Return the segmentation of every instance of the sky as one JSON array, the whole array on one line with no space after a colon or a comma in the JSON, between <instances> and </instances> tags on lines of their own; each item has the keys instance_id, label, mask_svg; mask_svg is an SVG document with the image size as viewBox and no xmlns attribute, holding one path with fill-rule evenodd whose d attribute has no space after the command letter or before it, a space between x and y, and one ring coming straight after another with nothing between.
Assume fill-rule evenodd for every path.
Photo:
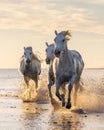
<instances>
[{"instance_id":1,"label":"sky","mask_svg":"<svg viewBox=\"0 0 104 130\"><path fill-rule=\"evenodd\" d=\"M23 48L28 46L32 46L34 51L34 53L38 53L41 57L43 59L45 59L45 42L48 42L49 44L54 42L53 40L55 37L54 30L57 30L59 32L65 30L71 30L72 36L71 40L68 44L68 48L71 50L72 49L79 51L83 58L85 64L85 68L104 68L104 13L103 15L104 9L104 0L0 0L0 68L18 68L19 62L20 57L22 56L24 51Z\"/></svg>"}]
</instances>

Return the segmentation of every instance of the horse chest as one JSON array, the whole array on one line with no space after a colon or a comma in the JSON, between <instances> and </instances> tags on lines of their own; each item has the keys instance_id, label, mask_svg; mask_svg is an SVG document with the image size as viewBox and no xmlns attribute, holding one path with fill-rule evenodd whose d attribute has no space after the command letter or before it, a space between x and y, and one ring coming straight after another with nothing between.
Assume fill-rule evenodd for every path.
<instances>
[{"instance_id":1,"label":"horse chest","mask_svg":"<svg viewBox=\"0 0 104 130\"><path fill-rule=\"evenodd\" d=\"M27 76L31 77L32 73L32 70L30 66L26 66L26 68L24 72L24 75Z\"/></svg>"},{"instance_id":2,"label":"horse chest","mask_svg":"<svg viewBox=\"0 0 104 130\"><path fill-rule=\"evenodd\" d=\"M57 78L59 79L61 84L69 82L72 76L72 72L63 72L65 73L59 72L61 73L57 74Z\"/></svg>"}]
</instances>

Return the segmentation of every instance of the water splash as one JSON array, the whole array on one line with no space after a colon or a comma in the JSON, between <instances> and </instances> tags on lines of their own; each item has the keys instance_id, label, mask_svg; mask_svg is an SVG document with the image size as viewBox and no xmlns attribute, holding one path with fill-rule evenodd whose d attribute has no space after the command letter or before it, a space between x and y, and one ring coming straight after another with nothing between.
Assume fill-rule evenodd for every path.
<instances>
[{"instance_id":1,"label":"water splash","mask_svg":"<svg viewBox=\"0 0 104 130\"><path fill-rule=\"evenodd\" d=\"M77 106L82 108L86 110L88 112L94 112L103 113L104 111L104 102L103 98L104 100L104 95L101 95L100 93L100 95L91 91L85 90L84 91L78 94L77 105Z\"/></svg>"},{"instance_id":2,"label":"water splash","mask_svg":"<svg viewBox=\"0 0 104 130\"><path fill-rule=\"evenodd\" d=\"M27 87L26 83L23 83L20 87L19 93L19 97L24 101L28 101L26 102L31 101L35 101L37 96L37 92L35 83L32 79L31 81L30 79L29 84Z\"/></svg>"}]
</instances>

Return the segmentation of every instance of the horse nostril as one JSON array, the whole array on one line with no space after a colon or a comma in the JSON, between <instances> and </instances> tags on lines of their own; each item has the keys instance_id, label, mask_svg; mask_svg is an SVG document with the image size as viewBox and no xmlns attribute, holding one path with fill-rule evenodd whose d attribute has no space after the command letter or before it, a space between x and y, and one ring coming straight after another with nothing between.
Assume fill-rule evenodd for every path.
<instances>
[{"instance_id":1,"label":"horse nostril","mask_svg":"<svg viewBox=\"0 0 104 130\"><path fill-rule=\"evenodd\" d=\"M46 58L46 63L49 64L50 64L50 59Z\"/></svg>"},{"instance_id":2,"label":"horse nostril","mask_svg":"<svg viewBox=\"0 0 104 130\"><path fill-rule=\"evenodd\" d=\"M58 56L59 58L60 52L59 50L55 50L55 54L57 58Z\"/></svg>"},{"instance_id":3,"label":"horse nostril","mask_svg":"<svg viewBox=\"0 0 104 130\"><path fill-rule=\"evenodd\" d=\"M28 60L27 58L26 63L29 64L30 62L29 58Z\"/></svg>"}]
</instances>

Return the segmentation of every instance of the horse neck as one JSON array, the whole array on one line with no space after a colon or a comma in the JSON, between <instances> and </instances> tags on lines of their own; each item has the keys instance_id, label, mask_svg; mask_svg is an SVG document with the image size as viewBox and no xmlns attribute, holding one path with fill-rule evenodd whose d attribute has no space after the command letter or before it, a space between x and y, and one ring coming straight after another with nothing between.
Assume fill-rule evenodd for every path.
<instances>
[{"instance_id":1,"label":"horse neck","mask_svg":"<svg viewBox=\"0 0 104 130\"><path fill-rule=\"evenodd\" d=\"M31 71L32 67L31 62L28 66L28 64L25 65L27 70Z\"/></svg>"},{"instance_id":2,"label":"horse neck","mask_svg":"<svg viewBox=\"0 0 104 130\"><path fill-rule=\"evenodd\" d=\"M32 60L37 60L39 63L40 61L37 56L33 53L32 56Z\"/></svg>"},{"instance_id":3,"label":"horse neck","mask_svg":"<svg viewBox=\"0 0 104 130\"><path fill-rule=\"evenodd\" d=\"M59 60L59 64L63 65L64 66L68 66L68 68L71 64L72 66L72 59L71 54L67 47L66 46L65 51L64 49L60 56Z\"/></svg>"},{"instance_id":4,"label":"horse neck","mask_svg":"<svg viewBox=\"0 0 104 130\"><path fill-rule=\"evenodd\" d=\"M50 61L50 65L49 65L51 68L54 61L55 57Z\"/></svg>"}]
</instances>

